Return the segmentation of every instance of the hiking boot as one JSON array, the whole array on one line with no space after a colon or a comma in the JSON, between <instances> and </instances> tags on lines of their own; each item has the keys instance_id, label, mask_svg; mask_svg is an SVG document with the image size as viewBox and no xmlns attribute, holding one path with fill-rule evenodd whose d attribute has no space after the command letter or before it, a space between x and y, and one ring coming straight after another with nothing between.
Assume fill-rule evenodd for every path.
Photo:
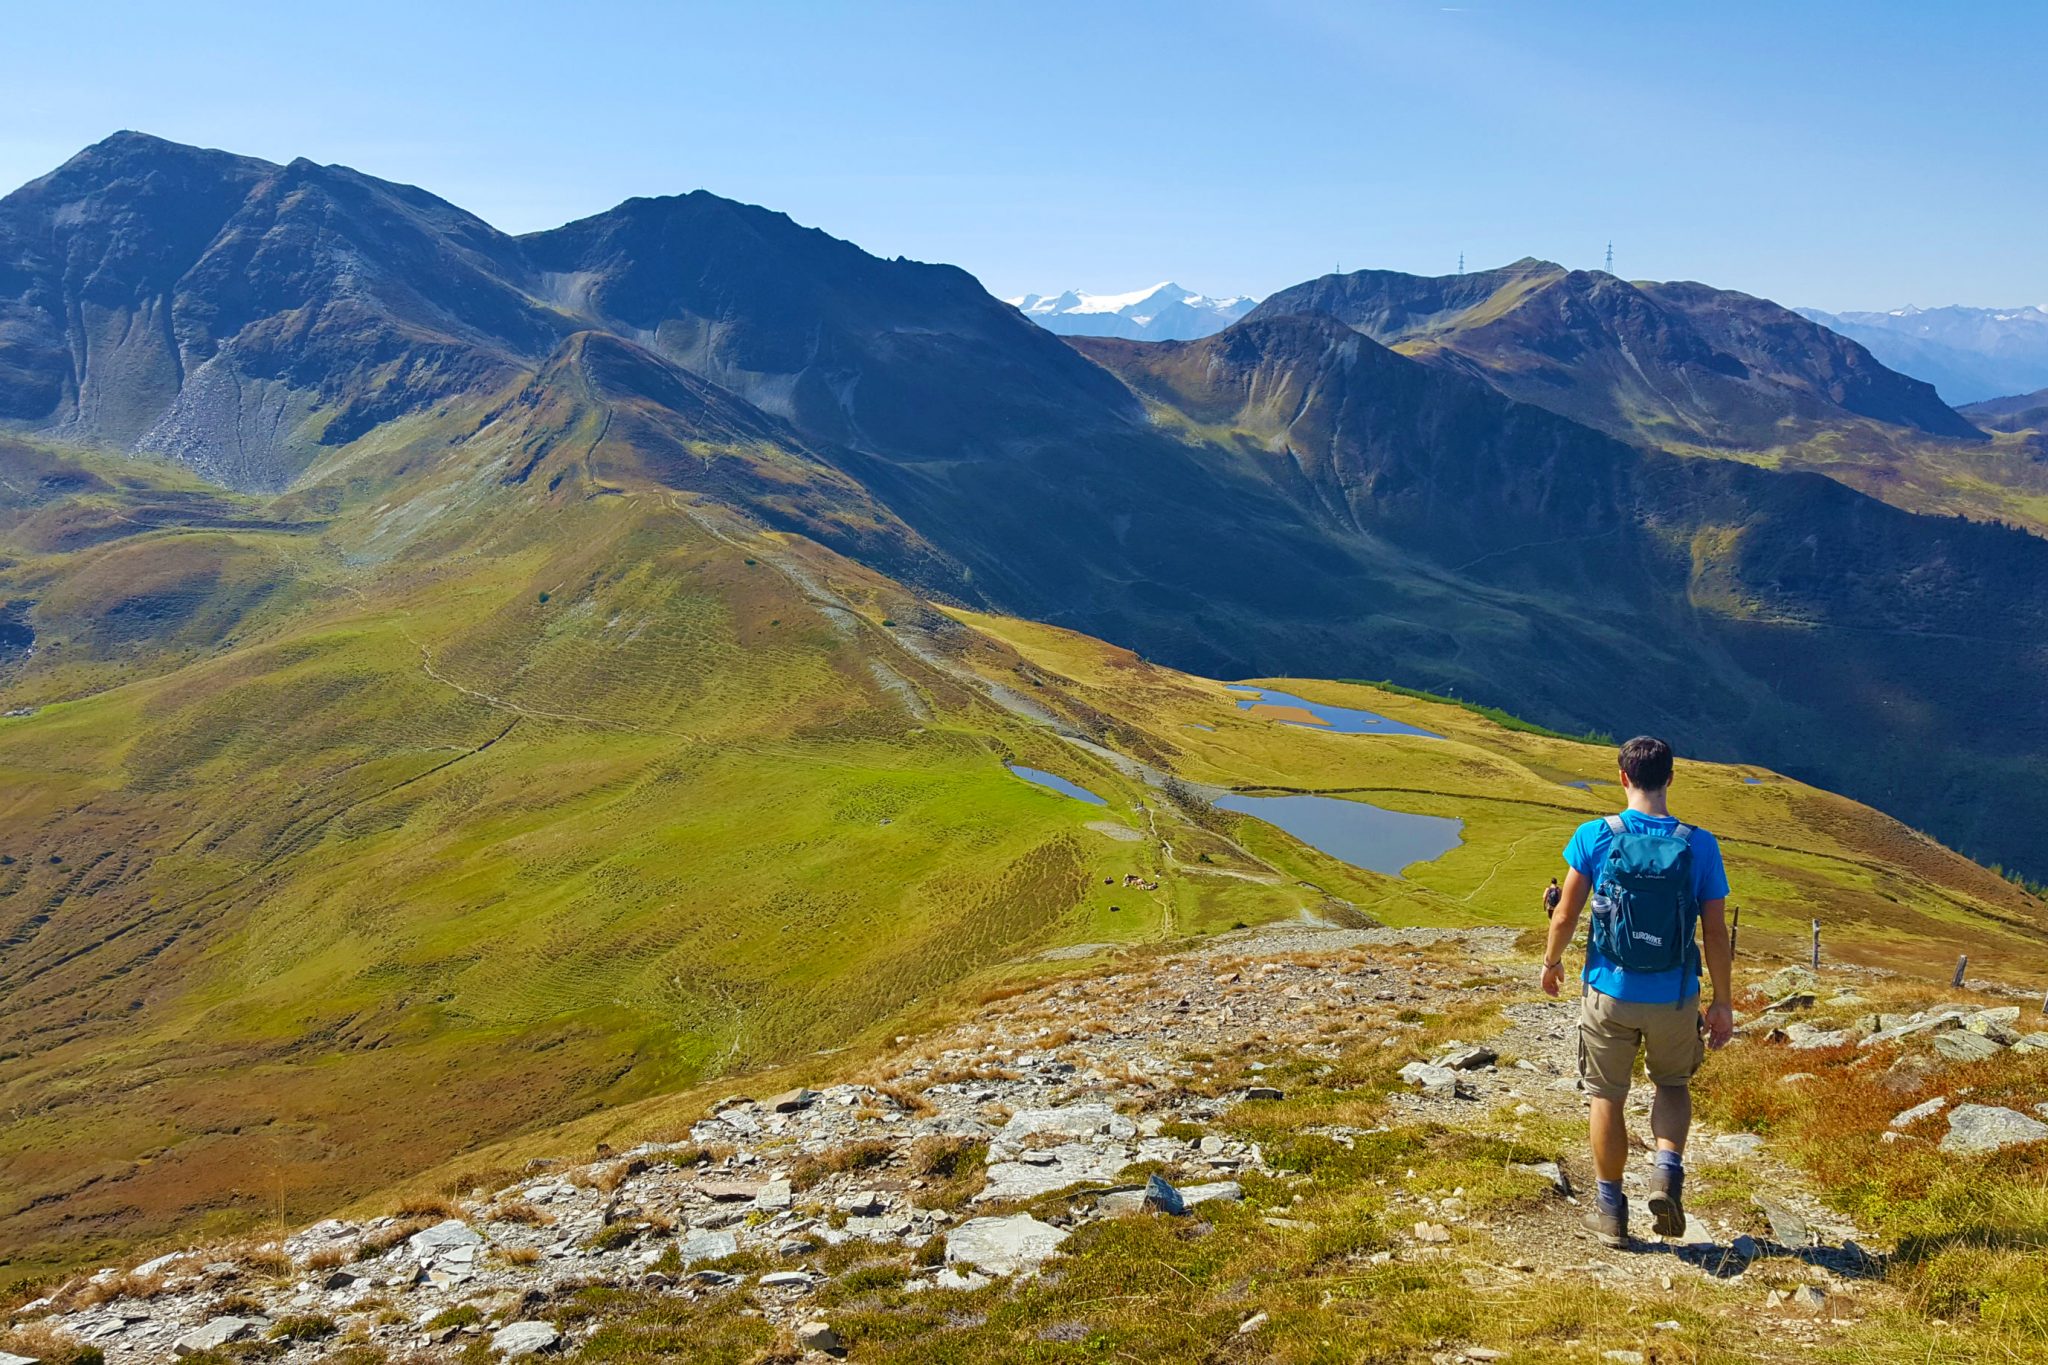
<instances>
[{"instance_id":1,"label":"hiking boot","mask_svg":"<svg viewBox=\"0 0 2048 1365\"><path fill-rule=\"evenodd\" d=\"M1610 1248L1625 1249L1631 1244L1627 1228L1626 1206L1612 1213L1596 1207L1584 1215L1584 1224L1602 1244Z\"/></svg>"},{"instance_id":2,"label":"hiking boot","mask_svg":"<svg viewBox=\"0 0 2048 1365\"><path fill-rule=\"evenodd\" d=\"M1677 1238L1685 1235L1686 1219L1681 1203L1682 1171L1664 1166L1654 1166L1650 1172L1647 1205L1653 1217L1653 1227L1657 1235L1664 1238Z\"/></svg>"}]
</instances>

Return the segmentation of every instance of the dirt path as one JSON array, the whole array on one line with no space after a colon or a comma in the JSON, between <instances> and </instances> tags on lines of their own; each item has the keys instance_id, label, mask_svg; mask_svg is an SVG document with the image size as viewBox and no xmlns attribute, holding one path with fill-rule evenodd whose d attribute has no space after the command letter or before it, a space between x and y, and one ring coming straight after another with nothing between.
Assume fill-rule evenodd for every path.
<instances>
[{"instance_id":1,"label":"dirt path","mask_svg":"<svg viewBox=\"0 0 2048 1365\"><path fill-rule=\"evenodd\" d=\"M1667 1304L1739 1359L1795 1360L1842 1339L1886 1294L1855 1233L1768 1151L1697 1134L1688 1197L1696 1225L1688 1239L1609 1252L1582 1230L1583 1102L1573 1083L1573 1007L1529 995L1530 966L1506 929L1328 929L1295 923L1225 934L1170 953L1109 951L1094 969L991 1002L965 1021L910 1041L860 1079L768 1100L727 1100L680 1141L600 1154L587 1166L538 1161L531 1176L409 1221L325 1222L284 1240L295 1270L252 1274L245 1253L206 1247L150 1266L150 1291L32 1305L30 1313L101 1348L113 1365L163 1358L172 1343L222 1322L253 1339L290 1314L320 1313L337 1336L422 1360L452 1359L513 1320L575 1353L604 1318L555 1312L593 1284L686 1300L707 1312L746 1314L793 1333L838 1276L867 1273L885 1256L910 1289L971 1290L993 1283L962 1256L980 1229L1027 1227L1052 1242L1102 1219L1155 1218L1129 1181L1132 1168L1162 1170L1199 1197L1242 1203L1277 1236L1318 1238L1358 1194L1379 1202L1377 1246L1330 1266L1333 1284L1388 1263L1452 1270L1476 1295L1508 1301L1532 1287L1616 1289L1624 1302ZM1324 1089L1324 1074L1444 1057L1483 1040L1494 1058L1467 1058L1456 1096ZM1389 1140L1441 1164L1375 1180L1287 1169L1301 1160L1246 1136L1366 1149ZM1456 1156L1457 1141L1498 1138L1558 1158L1557 1170L1502 1168L1497 1158ZM917 1154L936 1142L974 1144L977 1165L933 1185ZM1498 1349L1452 1340L1434 1358L1445 1365L1502 1358ZM313 1362L326 1347L312 1342L281 1350L280 1361ZM944 1264L918 1256L944 1234ZM1459 1042L1444 1030L1478 1024Z\"/></svg>"}]
</instances>

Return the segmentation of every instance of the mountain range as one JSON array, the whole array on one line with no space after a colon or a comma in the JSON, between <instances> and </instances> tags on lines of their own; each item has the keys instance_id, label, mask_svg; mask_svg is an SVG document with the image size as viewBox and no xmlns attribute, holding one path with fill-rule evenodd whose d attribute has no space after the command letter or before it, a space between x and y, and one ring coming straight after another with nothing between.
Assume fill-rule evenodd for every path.
<instances>
[{"instance_id":1,"label":"mountain range","mask_svg":"<svg viewBox=\"0 0 2048 1365\"><path fill-rule=\"evenodd\" d=\"M1138 340L1190 340L1211 334L1242 318L1257 302L1248 296L1215 298L1195 293L1169 281L1121 294L1089 294L1070 290L1055 296L1028 294L1007 300L1035 322L1053 332L1065 335L1104 336Z\"/></svg>"},{"instance_id":2,"label":"mountain range","mask_svg":"<svg viewBox=\"0 0 2048 1365\"><path fill-rule=\"evenodd\" d=\"M511 237L422 190L303 160L282 165L120 133L0 201L0 1114L0 1223L13 1277L216 1216L243 1227L279 1204L319 1211L496 1137L886 1031L923 1002L1052 945L1120 942L1307 914L1518 923L1564 832L1607 805L1610 752L1539 732L1667 732L1746 882L1745 933L1792 942L1819 913L1876 956L2036 961L2039 903L1908 826L2036 874L2048 857L2048 538L1915 505L1947 495L1938 480L1869 493L1741 446L1764 427L1881 443L1893 459L2026 460L2027 432L1985 433L1854 345L1759 300L1526 267L1483 288L1370 272L1309 283L1212 336L1171 342L1053 336L954 267L878 258L782 215L701 192L638 200L550 231ZM1461 823L1462 845L1411 879L1351 867L1203 796L1282 791L1369 800ZM1511 726L1393 689L1300 684L1426 731L1371 744L1269 720L1211 678L1382 678L1519 714ZM1081 782L1104 806L1054 797L1014 775L1035 768Z\"/></svg>"},{"instance_id":3,"label":"mountain range","mask_svg":"<svg viewBox=\"0 0 2048 1365\"><path fill-rule=\"evenodd\" d=\"M2048 388L2048 305L2003 308L1941 307L1831 313L1811 308L1799 309L1800 314L1860 343L1887 366L1933 384L1947 402L1959 406Z\"/></svg>"},{"instance_id":4,"label":"mountain range","mask_svg":"<svg viewBox=\"0 0 2048 1365\"><path fill-rule=\"evenodd\" d=\"M1534 262L1437 280L1367 270L1282 290L1229 330L1189 343L1055 338L952 267L880 259L775 213L700 193L641 200L554 230L511 238L426 192L303 160L282 166L122 133L0 202L0 411L28 431L162 455L238 491L398 487L445 464L447 448L526 430L497 477L573 499L634 478L715 498L937 596L1061 622L1216 676L1295 673L1389 676L1511 707L1566 729L1663 729L1701 753L1753 755L1871 800L1982 854L2038 863L2038 785L2017 779L2048 752L2048 711L2036 647L2048 543L2028 533L1896 510L1829 480L1726 458L1766 439L1881 440L1975 452L1994 444L1920 383L1888 371L1859 346L1768 302L1694 285L1640 285ZM471 425L423 449L414 434L457 417ZM1948 640L1937 656L1900 642Z\"/></svg>"}]
</instances>

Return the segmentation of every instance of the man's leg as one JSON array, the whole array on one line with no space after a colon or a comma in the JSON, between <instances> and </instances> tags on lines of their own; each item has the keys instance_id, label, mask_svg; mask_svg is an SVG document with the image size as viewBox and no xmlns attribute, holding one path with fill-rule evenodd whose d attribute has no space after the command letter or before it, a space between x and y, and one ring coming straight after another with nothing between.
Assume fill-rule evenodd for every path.
<instances>
[{"instance_id":1,"label":"man's leg","mask_svg":"<svg viewBox=\"0 0 2048 1365\"><path fill-rule=\"evenodd\" d=\"M1689 1084L1660 1084L1656 1085L1650 1116L1650 1127L1658 1149L1683 1155L1692 1116L1692 1099Z\"/></svg>"},{"instance_id":2,"label":"man's leg","mask_svg":"<svg viewBox=\"0 0 2048 1365\"><path fill-rule=\"evenodd\" d=\"M1693 1112L1690 1081L1704 1058L1696 997L1666 1013L1660 1008L1646 1019L1647 1070L1656 1088L1650 1118L1656 1145L1647 1201L1659 1236L1676 1237L1684 1235L1686 1223L1682 1202L1684 1171L1682 1158Z\"/></svg>"},{"instance_id":3,"label":"man's leg","mask_svg":"<svg viewBox=\"0 0 2048 1365\"><path fill-rule=\"evenodd\" d=\"M1597 992L1587 991L1582 1002L1579 1032L1580 1077L1589 1097L1589 1131L1596 1176L1596 1208L1587 1216L1587 1225L1604 1244L1614 1247L1628 1246L1627 1207L1620 1183L1627 1155L1625 1105L1641 1039L1639 1033L1614 1018L1616 1002Z\"/></svg>"},{"instance_id":4,"label":"man's leg","mask_svg":"<svg viewBox=\"0 0 2048 1365\"><path fill-rule=\"evenodd\" d=\"M1628 1146L1626 1128L1625 1095L1620 1099L1593 1097L1590 1102L1590 1133L1594 1167L1598 1180L1617 1182L1621 1180L1625 1169Z\"/></svg>"}]
</instances>

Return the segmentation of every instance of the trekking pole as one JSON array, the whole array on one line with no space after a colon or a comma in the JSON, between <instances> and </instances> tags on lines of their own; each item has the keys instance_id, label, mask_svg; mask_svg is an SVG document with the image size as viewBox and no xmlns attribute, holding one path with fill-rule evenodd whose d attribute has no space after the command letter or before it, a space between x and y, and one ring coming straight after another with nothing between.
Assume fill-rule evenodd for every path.
<instances>
[{"instance_id":1,"label":"trekking pole","mask_svg":"<svg viewBox=\"0 0 2048 1365\"><path fill-rule=\"evenodd\" d=\"M1740 907L1736 906L1731 911L1729 926L1729 949L1731 962L1735 956L1737 940L1739 932ZM2048 1013L2048 995L2044 995L2044 1013Z\"/></svg>"},{"instance_id":2,"label":"trekking pole","mask_svg":"<svg viewBox=\"0 0 2048 1365\"><path fill-rule=\"evenodd\" d=\"M1952 982L1952 988L1961 988L1963 984L1968 961L1968 955L1959 955Z\"/></svg>"}]
</instances>

